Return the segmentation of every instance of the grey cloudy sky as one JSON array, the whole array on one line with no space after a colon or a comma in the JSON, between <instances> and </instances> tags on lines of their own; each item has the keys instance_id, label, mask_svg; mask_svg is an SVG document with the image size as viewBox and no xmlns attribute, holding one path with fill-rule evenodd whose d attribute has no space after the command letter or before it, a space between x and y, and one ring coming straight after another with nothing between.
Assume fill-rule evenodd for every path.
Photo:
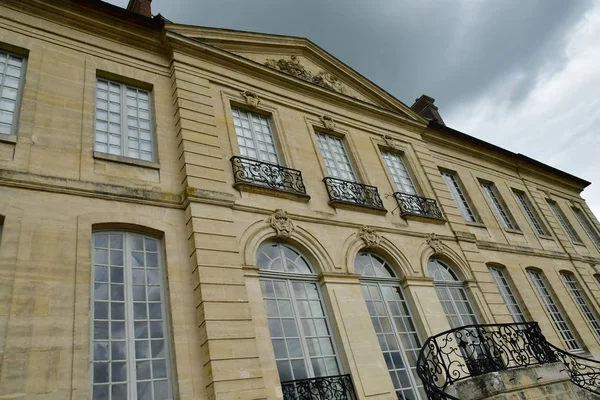
<instances>
[{"instance_id":1,"label":"grey cloudy sky","mask_svg":"<svg viewBox=\"0 0 600 400\"><path fill-rule=\"evenodd\" d=\"M160 13L173 22L306 37L311 40L410 106L422 92L434 97L444 119L449 126L513 151L519 152L593 182L583 195L596 214L600 218L600 136L597 132L600 121L600 2L591 0L221 0L153 0L153 13ZM127 0L110 0L114 4L126 6Z\"/></svg>"}]
</instances>

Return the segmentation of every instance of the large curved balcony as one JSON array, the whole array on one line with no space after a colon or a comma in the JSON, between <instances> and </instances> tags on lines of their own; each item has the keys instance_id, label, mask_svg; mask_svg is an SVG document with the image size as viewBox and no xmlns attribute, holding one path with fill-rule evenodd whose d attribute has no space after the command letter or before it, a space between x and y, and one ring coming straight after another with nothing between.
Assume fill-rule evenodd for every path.
<instances>
[{"instance_id":1,"label":"large curved balcony","mask_svg":"<svg viewBox=\"0 0 600 400\"><path fill-rule=\"evenodd\" d=\"M417 372L422 381L429 400L461 400L449 393L453 384L466 379L498 371L555 363L563 363L572 383L590 392L600 395L600 362L569 353L549 343L544 336L537 322L484 325L469 325L443 332L427 339L421 349L417 363Z\"/></svg>"}]
</instances>

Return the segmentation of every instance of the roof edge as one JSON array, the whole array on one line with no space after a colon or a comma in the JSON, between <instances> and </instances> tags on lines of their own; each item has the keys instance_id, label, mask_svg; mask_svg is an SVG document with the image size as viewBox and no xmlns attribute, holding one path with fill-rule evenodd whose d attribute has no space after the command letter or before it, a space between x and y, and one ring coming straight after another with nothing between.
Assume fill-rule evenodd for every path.
<instances>
[{"instance_id":1,"label":"roof edge","mask_svg":"<svg viewBox=\"0 0 600 400\"><path fill-rule=\"evenodd\" d=\"M584 188L585 188L591 184L591 182L539 161L519 153L515 153L506 149L452 128L434 121L430 121L428 125L431 128L453 135L458 138L473 144L504 155L506 156L513 157L522 162L539 168L551 173L572 181Z\"/></svg>"}]
</instances>

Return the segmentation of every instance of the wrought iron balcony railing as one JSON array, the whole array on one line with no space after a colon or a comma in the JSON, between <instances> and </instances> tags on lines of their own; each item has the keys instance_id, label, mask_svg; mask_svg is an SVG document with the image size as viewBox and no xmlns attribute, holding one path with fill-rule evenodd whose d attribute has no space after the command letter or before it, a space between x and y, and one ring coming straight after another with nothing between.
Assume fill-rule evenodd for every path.
<instances>
[{"instance_id":1,"label":"wrought iron balcony railing","mask_svg":"<svg viewBox=\"0 0 600 400\"><path fill-rule=\"evenodd\" d=\"M300 171L288 168L275 164L263 162L245 157L233 156L231 159L234 177L234 185L239 185L243 184L268 188L306 196L306 189L303 182L302 175Z\"/></svg>"},{"instance_id":2,"label":"wrought iron balcony railing","mask_svg":"<svg viewBox=\"0 0 600 400\"><path fill-rule=\"evenodd\" d=\"M593 393L600 394L600 362L575 355L558 348L547 341L536 321L527 323L484 325L469 325L443 332L427 339L420 351L417 363L417 372L422 381L429 400L460 400L445 392L449 385L461 380L492 372L549 363L562 362L569 374L573 383Z\"/></svg>"},{"instance_id":3,"label":"wrought iron balcony railing","mask_svg":"<svg viewBox=\"0 0 600 400\"><path fill-rule=\"evenodd\" d=\"M422 197L406 193L396 192L393 194L396 199L400 208L401 216L414 216L435 219L443 221L445 220L443 215L436 201L437 200Z\"/></svg>"},{"instance_id":4,"label":"wrought iron balcony railing","mask_svg":"<svg viewBox=\"0 0 600 400\"><path fill-rule=\"evenodd\" d=\"M332 376L306 379L282 382L281 384L284 400L357 400L357 398L350 375L339 375L337 376Z\"/></svg>"},{"instance_id":5,"label":"wrought iron balcony railing","mask_svg":"<svg viewBox=\"0 0 600 400\"><path fill-rule=\"evenodd\" d=\"M385 209L382 201L379 195L377 187L330 177L323 178L330 200L329 203L338 203L356 205L384 211Z\"/></svg>"}]
</instances>

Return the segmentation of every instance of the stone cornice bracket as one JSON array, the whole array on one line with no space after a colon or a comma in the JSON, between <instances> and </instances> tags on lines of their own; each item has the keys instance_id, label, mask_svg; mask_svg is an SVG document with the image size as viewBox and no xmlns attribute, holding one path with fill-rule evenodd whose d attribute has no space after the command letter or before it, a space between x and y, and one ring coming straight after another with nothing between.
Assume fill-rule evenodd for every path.
<instances>
[{"instance_id":1,"label":"stone cornice bracket","mask_svg":"<svg viewBox=\"0 0 600 400\"><path fill-rule=\"evenodd\" d=\"M247 105L252 108L257 108L260 102L260 100L258 96L255 92L248 90L239 93L244 97L244 98Z\"/></svg>"},{"instance_id":2,"label":"stone cornice bracket","mask_svg":"<svg viewBox=\"0 0 600 400\"><path fill-rule=\"evenodd\" d=\"M335 129L335 123L334 119L330 116L326 115L324 115L320 117L319 118L325 128L332 131Z\"/></svg>"},{"instance_id":3,"label":"stone cornice bracket","mask_svg":"<svg viewBox=\"0 0 600 400\"><path fill-rule=\"evenodd\" d=\"M396 149L396 144L394 138L391 136L386 134L386 135L383 136L383 139L386 145L387 146L392 149Z\"/></svg>"},{"instance_id":4,"label":"stone cornice bracket","mask_svg":"<svg viewBox=\"0 0 600 400\"><path fill-rule=\"evenodd\" d=\"M288 217L287 212L281 209L276 209L272 215L268 217L267 221L276 233L275 237L278 239L288 239L291 235L295 228L293 221Z\"/></svg>"},{"instance_id":5,"label":"stone cornice bracket","mask_svg":"<svg viewBox=\"0 0 600 400\"><path fill-rule=\"evenodd\" d=\"M431 233L431 234L427 236L426 242L432 249L435 255L436 254L443 254L444 250L443 245L440 239L435 233Z\"/></svg>"},{"instance_id":6,"label":"stone cornice bracket","mask_svg":"<svg viewBox=\"0 0 600 400\"><path fill-rule=\"evenodd\" d=\"M379 234L375 230L375 229L369 226L363 226L358 230L357 235L365 244L366 249L374 249L380 247L381 238Z\"/></svg>"}]
</instances>

